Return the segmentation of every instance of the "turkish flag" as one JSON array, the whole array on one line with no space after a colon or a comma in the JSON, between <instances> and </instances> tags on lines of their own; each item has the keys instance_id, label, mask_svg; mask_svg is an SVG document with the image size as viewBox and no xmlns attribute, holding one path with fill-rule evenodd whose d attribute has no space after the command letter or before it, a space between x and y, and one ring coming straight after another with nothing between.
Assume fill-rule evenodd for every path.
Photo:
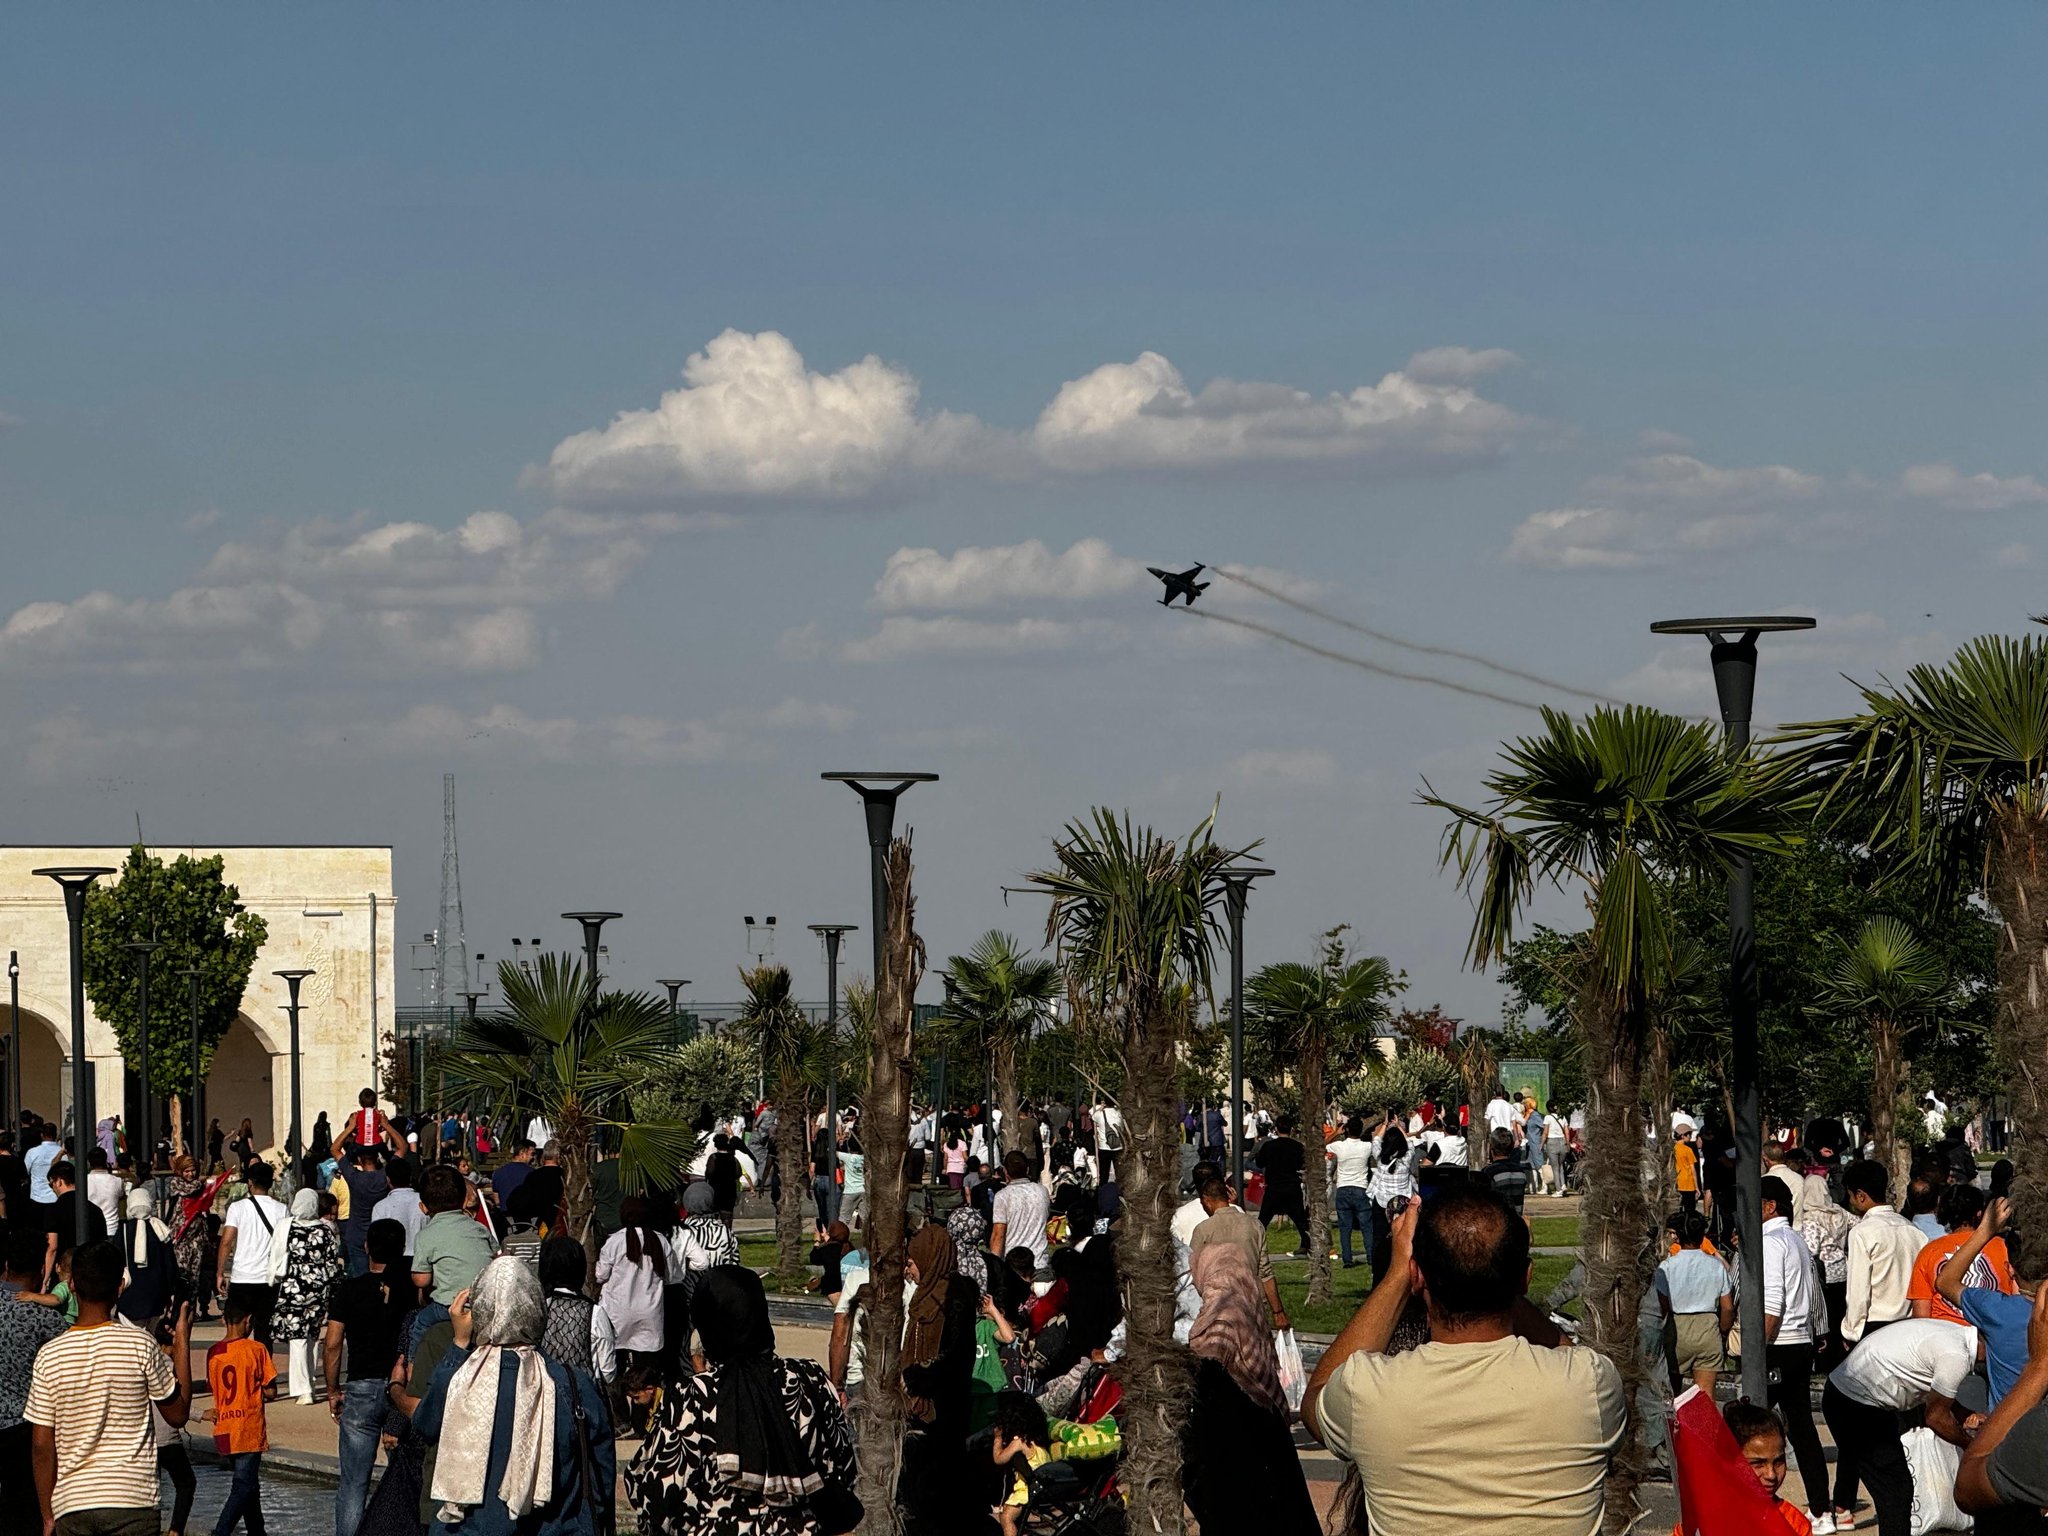
<instances>
[{"instance_id":1,"label":"turkish flag","mask_svg":"<svg viewBox=\"0 0 2048 1536\"><path fill-rule=\"evenodd\" d=\"M1679 1536L1787 1536L1787 1524L1745 1460L1712 1397L1692 1386L1677 1398L1672 1412L1671 1435L1680 1505Z\"/></svg>"}]
</instances>

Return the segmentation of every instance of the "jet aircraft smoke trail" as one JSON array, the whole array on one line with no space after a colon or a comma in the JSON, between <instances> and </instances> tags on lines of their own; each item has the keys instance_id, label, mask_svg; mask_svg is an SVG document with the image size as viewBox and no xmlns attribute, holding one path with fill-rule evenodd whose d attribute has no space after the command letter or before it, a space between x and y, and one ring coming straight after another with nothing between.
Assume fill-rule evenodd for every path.
<instances>
[{"instance_id":1,"label":"jet aircraft smoke trail","mask_svg":"<svg viewBox=\"0 0 2048 1536\"><path fill-rule=\"evenodd\" d=\"M1566 694L1602 703L1621 705L1623 701L1498 662L1480 654L1456 648L1409 641L1314 605L1226 567L1209 567L1215 572L1309 615L1320 618L1373 639L1413 652L1469 662L1514 679Z\"/></svg>"},{"instance_id":2,"label":"jet aircraft smoke trail","mask_svg":"<svg viewBox=\"0 0 2048 1536\"><path fill-rule=\"evenodd\" d=\"M1169 611L1234 626L1267 636L1315 655L1394 679L1416 682L1470 696L1540 713L1542 707L1535 703L1441 677L1393 668L1356 656L1331 650L1262 624L1207 609L1182 608Z\"/></svg>"}]
</instances>

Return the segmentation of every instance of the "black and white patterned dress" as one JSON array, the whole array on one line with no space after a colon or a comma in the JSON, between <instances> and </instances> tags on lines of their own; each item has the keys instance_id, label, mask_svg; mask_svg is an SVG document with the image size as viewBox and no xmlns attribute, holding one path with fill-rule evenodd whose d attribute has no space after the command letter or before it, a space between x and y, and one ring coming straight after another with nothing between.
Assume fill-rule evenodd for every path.
<instances>
[{"instance_id":1,"label":"black and white patterned dress","mask_svg":"<svg viewBox=\"0 0 2048 1536\"><path fill-rule=\"evenodd\" d=\"M287 1235L287 1264L279 1286L273 1324L273 1336L280 1341L318 1338L324 1333L333 1287L344 1271L340 1243L334 1230L324 1221L307 1224L294 1221Z\"/></svg>"},{"instance_id":2,"label":"black and white patterned dress","mask_svg":"<svg viewBox=\"0 0 2048 1536\"><path fill-rule=\"evenodd\" d=\"M646 1536L818 1536L820 1528L807 1505L776 1507L722 1479L717 1472L716 1420L719 1366L667 1387L646 1440L625 1471L627 1495ZM826 1484L850 1489L855 1475L854 1451L849 1423L822 1367L808 1360L779 1358L784 1406L810 1460Z\"/></svg>"}]
</instances>

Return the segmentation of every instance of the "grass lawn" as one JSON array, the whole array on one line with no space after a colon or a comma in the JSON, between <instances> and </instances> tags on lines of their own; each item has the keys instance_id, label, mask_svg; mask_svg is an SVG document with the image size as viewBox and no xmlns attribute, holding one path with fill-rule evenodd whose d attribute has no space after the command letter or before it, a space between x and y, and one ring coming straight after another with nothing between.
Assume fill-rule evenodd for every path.
<instances>
[{"instance_id":1,"label":"grass lawn","mask_svg":"<svg viewBox=\"0 0 2048 1536\"><path fill-rule=\"evenodd\" d=\"M1576 1247L1580 1240L1580 1220L1574 1216L1538 1216L1531 1218L1533 1247Z\"/></svg>"}]
</instances>

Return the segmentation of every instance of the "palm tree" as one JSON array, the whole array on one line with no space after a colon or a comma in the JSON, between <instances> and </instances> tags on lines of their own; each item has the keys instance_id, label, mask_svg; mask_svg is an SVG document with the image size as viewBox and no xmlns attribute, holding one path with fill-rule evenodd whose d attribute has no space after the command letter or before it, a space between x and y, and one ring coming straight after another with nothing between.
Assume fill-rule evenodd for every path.
<instances>
[{"instance_id":1,"label":"palm tree","mask_svg":"<svg viewBox=\"0 0 2048 1536\"><path fill-rule=\"evenodd\" d=\"M1870 1120L1876 1158L1890 1172L1894 1189L1903 1189L1909 1172L1909 1145L1897 1137L1895 1127L1898 1102L1907 1075L1906 1042L1912 1029L1933 1019L1952 994L1951 979L1940 955L1904 921L1888 915L1869 918L1852 940L1835 940L1831 963L1820 979L1820 1001L1814 1011L1828 1017L1852 1016L1868 1024L1872 1050Z\"/></svg>"},{"instance_id":2,"label":"palm tree","mask_svg":"<svg viewBox=\"0 0 2048 1536\"><path fill-rule=\"evenodd\" d=\"M1473 1028L1463 1033L1457 1063L1466 1098L1467 1120L1468 1163L1474 1170L1483 1168L1492 1155L1484 1109L1500 1079L1500 1067L1485 1030Z\"/></svg>"},{"instance_id":3,"label":"palm tree","mask_svg":"<svg viewBox=\"0 0 2048 1536\"><path fill-rule=\"evenodd\" d=\"M864 1395L857 1421L859 1491L865 1510L860 1536L896 1536L903 1528L897 1497L908 1412L899 1366L904 1324L905 1219L908 1200L906 1166L913 1055L912 1027L915 995L925 967L925 949L916 931L910 840L902 836L893 841L884 860L885 900L881 973L874 987L861 994L855 1022L863 1026L870 1054L861 1093L869 1216L866 1245L871 1257L872 1277L866 1314Z\"/></svg>"},{"instance_id":4,"label":"palm tree","mask_svg":"<svg viewBox=\"0 0 2048 1536\"><path fill-rule=\"evenodd\" d=\"M1484 780L1492 800L1484 810L1463 809L1427 791L1423 801L1451 814L1444 855L1477 898L1468 957L1482 965L1505 957L1516 924L1539 884L1580 887L1592 917L1574 1016L1585 1041L1590 1099L1587 1112L1588 1174L1584 1206L1585 1312L1588 1340L1616 1366L1627 1389L1631 1430L1608 1478L1607 1529L1624 1531L1634 1518L1642 1454L1633 1405L1643 1374L1637 1317L1655 1231L1643 1184L1642 1067L1654 991L1671 973L1677 938L1662 883L1726 869L1739 854L1781 850L1795 840L1807 797L1785 778L1758 774L1749 758L1729 759L1712 727L1636 706L1597 709L1582 720L1546 709L1544 732L1505 745L1502 765Z\"/></svg>"},{"instance_id":5,"label":"palm tree","mask_svg":"<svg viewBox=\"0 0 2048 1536\"><path fill-rule=\"evenodd\" d=\"M1036 1025L1045 1019L1064 988L1058 967L1050 960L1028 958L1013 936L991 929L964 955L950 956L943 975L946 992L944 1010L937 1023L990 1060L1001 1117L1001 1147L1004 1152L1022 1147L1022 1127L1019 1112L1018 1057Z\"/></svg>"},{"instance_id":6,"label":"palm tree","mask_svg":"<svg viewBox=\"0 0 2048 1536\"><path fill-rule=\"evenodd\" d=\"M806 1275L801 1192L810 1186L805 1170L811 1147L813 1088L821 1081L826 1040L823 1029L811 1021L792 996L790 974L784 965L764 965L739 971L746 998L734 1025L754 1051L765 1080L770 1083L778 1116L775 1152L783 1195L776 1208L777 1261L776 1282L782 1290L800 1289Z\"/></svg>"},{"instance_id":7,"label":"palm tree","mask_svg":"<svg viewBox=\"0 0 2048 1536\"><path fill-rule=\"evenodd\" d=\"M1122 1424L1129 1444L1121 1480L1130 1495L1129 1522L1134 1531L1177 1532L1184 1526L1180 1438L1194 1388L1191 1356L1173 1340L1174 1284L1170 1223L1177 1195L1179 1129L1174 1102L1177 1050L1190 1025L1196 995L1208 993L1228 870L1248 850L1228 851L1213 840L1214 809L1181 844L1099 807L1054 840L1054 867L1028 877L1052 897L1046 934L1090 1023L1115 1032L1121 1048L1124 1082L1120 1106L1128 1133L1119 1168L1125 1214L1116 1245L1126 1322Z\"/></svg>"},{"instance_id":8,"label":"palm tree","mask_svg":"<svg viewBox=\"0 0 2048 1536\"><path fill-rule=\"evenodd\" d=\"M1317 963L1281 962L1262 967L1246 984L1246 1024L1260 1053L1276 1065L1294 1068L1306 1124L1320 1127L1332 1058L1357 1054L1389 1015L1388 1000L1406 986L1383 957L1347 954L1341 926L1324 934L1322 955ZM1318 1135L1309 1135L1302 1179L1309 1228L1304 1237L1309 1260L1308 1305L1327 1303L1331 1298L1327 1169Z\"/></svg>"},{"instance_id":9,"label":"palm tree","mask_svg":"<svg viewBox=\"0 0 2048 1536\"><path fill-rule=\"evenodd\" d=\"M568 1224L594 1260L597 1241L591 1173L593 1145L599 1137L617 1137L621 1186L635 1192L653 1183L672 1184L693 1157L698 1136L685 1124L637 1117L629 1100L633 1088L672 1053L672 1027L666 1003L649 994L614 991L592 995L581 963L568 955L543 954L530 972L518 965L501 961L497 971L504 1007L458 1026L443 1068L449 1091L494 1102L500 1123L510 1123L515 1107L533 1109L553 1127L563 1163Z\"/></svg>"},{"instance_id":10,"label":"palm tree","mask_svg":"<svg viewBox=\"0 0 2048 1536\"><path fill-rule=\"evenodd\" d=\"M1789 728L1790 765L1824 787L1823 822L1859 826L1873 853L1907 859L1935 872L1949 888L1977 882L2002 921L1996 1041L2010 1089L2016 1226L2027 1232L2048 1231L2048 643L2040 637L1981 636L1962 647L1945 667L1915 665L1903 687L1862 687L1863 709L1851 716Z\"/></svg>"}]
</instances>

